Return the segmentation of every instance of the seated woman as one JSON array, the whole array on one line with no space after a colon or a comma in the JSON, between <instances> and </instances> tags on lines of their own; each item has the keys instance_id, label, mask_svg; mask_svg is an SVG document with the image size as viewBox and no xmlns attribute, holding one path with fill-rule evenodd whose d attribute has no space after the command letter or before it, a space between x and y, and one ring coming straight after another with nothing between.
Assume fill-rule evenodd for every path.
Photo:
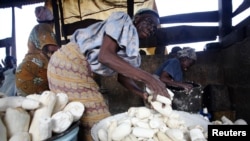
<instances>
[{"instance_id":1,"label":"seated woman","mask_svg":"<svg viewBox=\"0 0 250 141\"><path fill-rule=\"evenodd\" d=\"M50 56L60 47L57 44L53 30L53 24L54 22L52 13L48 8L41 6L37 7L36 6L35 13L36 17L39 24L35 25L30 34L28 41L28 51L24 58L17 68L16 73L16 79L17 95L28 96L26 95L33 94L39 94L46 90L50 90L49 89L47 77L47 67L49 60Z\"/></svg>"},{"instance_id":2,"label":"seated woman","mask_svg":"<svg viewBox=\"0 0 250 141\"><path fill-rule=\"evenodd\" d=\"M16 96L16 92L15 77L16 65L16 61L15 57L11 56L6 56L5 61L4 59L3 63L5 67L3 69L3 77L4 77L2 86L0 88L0 92L4 93L6 97L7 96Z\"/></svg>"},{"instance_id":3,"label":"seated woman","mask_svg":"<svg viewBox=\"0 0 250 141\"><path fill-rule=\"evenodd\" d=\"M185 47L177 52L177 57L174 57L167 60L158 68L154 74L159 77L160 80L165 83L167 87L169 86L182 88L186 91L189 92L193 87L191 84L183 83L183 71L187 71L196 61L197 59L196 54L194 49L189 47Z\"/></svg>"}]
</instances>

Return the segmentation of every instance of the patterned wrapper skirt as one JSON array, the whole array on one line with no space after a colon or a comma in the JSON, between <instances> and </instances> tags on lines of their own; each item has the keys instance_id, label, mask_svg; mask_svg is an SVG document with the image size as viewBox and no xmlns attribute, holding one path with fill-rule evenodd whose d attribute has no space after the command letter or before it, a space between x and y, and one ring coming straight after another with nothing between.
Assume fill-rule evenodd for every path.
<instances>
[{"instance_id":1,"label":"patterned wrapper skirt","mask_svg":"<svg viewBox=\"0 0 250 141\"><path fill-rule=\"evenodd\" d=\"M99 87L94 80L88 63L84 56L81 54L80 50L76 44L72 43L67 43L69 44L63 46L57 51L53 54L48 65L48 69L47 73L50 90L57 93L62 92L66 93L68 96L70 101L79 101L83 103L85 107L84 113L81 119L81 124L78 139L82 141L90 141L92 140L90 131L93 125L99 121L111 115L110 114L108 107L103 96L99 91Z\"/></svg>"},{"instance_id":2,"label":"patterned wrapper skirt","mask_svg":"<svg viewBox=\"0 0 250 141\"><path fill-rule=\"evenodd\" d=\"M18 67L16 70L16 86L18 94L16 95L22 96L26 96L32 94L40 94L44 91L49 89L47 78L47 71L48 59L43 56L39 53L31 53L26 55L22 62Z\"/></svg>"}]
</instances>

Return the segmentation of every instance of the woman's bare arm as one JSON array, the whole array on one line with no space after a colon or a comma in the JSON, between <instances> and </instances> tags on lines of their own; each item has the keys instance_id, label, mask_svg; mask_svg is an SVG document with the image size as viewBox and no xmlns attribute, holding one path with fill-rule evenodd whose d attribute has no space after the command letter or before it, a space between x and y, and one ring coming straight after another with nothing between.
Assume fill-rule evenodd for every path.
<instances>
[{"instance_id":1,"label":"woman's bare arm","mask_svg":"<svg viewBox=\"0 0 250 141\"><path fill-rule=\"evenodd\" d=\"M139 81L144 83L156 94L158 94L162 95L166 97L170 97L165 87L165 84L163 83L159 80L155 78L149 73L139 68L136 68L132 66L117 55L118 46L115 40L114 40L110 37L107 35L104 36L103 44L102 44L98 58L99 62L119 73L125 77L131 78L132 79L136 81ZM156 95L154 97L155 100L156 96Z\"/></svg>"},{"instance_id":2,"label":"woman's bare arm","mask_svg":"<svg viewBox=\"0 0 250 141\"><path fill-rule=\"evenodd\" d=\"M148 94L141 88L134 82L136 81L134 81L130 78L124 76L120 74L118 74L118 82L124 86L126 88L135 94L139 95L141 97L146 100L147 100L147 98Z\"/></svg>"},{"instance_id":3,"label":"woman's bare arm","mask_svg":"<svg viewBox=\"0 0 250 141\"><path fill-rule=\"evenodd\" d=\"M192 85L181 82L174 81L167 72L163 71L160 76L160 80L166 84L166 85L170 86L179 87L184 89L188 91L190 91L193 87Z\"/></svg>"}]
</instances>

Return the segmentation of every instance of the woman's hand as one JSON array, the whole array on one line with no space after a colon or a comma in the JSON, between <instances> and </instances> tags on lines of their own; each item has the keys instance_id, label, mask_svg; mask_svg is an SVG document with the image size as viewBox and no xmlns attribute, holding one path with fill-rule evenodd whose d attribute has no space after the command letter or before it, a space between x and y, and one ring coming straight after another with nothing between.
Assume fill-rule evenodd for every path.
<instances>
[{"instance_id":1,"label":"woman's hand","mask_svg":"<svg viewBox=\"0 0 250 141\"><path fill-rule=\"evenodd\" d=\"M161 95L170 99L170 96L168 92L164 83L157 78L152 75L149 83L145 85L150 89L151 93L152 95L153 93L153 97L152 101L155 101L157 96L157 95Z\"/></svg>"},{"instance_id":2,"label":"woman's hand","mask_svg":"<svg viewBox=\"0 0 250 141\"><path fill-rule=\"evenodd\" d=\"M182 86L183 87L185 92L187 93L185 94L188 94L192 91L193 87L193 85L185 83L183 83Z\"/></svg>"}]
</instances>

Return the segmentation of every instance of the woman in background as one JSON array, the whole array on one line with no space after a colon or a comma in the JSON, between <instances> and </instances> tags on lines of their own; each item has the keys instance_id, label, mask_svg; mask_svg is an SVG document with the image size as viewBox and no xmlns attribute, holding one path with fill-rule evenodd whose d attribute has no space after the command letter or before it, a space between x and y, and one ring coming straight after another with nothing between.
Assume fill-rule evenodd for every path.
<instances>
[{"instance_id":1,"label":"woman in background","mask_svg":"<svg viewBox=\"0 0 250 141\"><path fill-rule=\"evenodd\" d=\"M28 41L28 52L20 64L17 68L16 73L16 79L17 95L20 95L25 96L31 94L39 94L46 90L49 90L48 82L47 77L47 67L49 60L50 56L60 47L57 44L53 30L54 19L51 11L47 8L43 6L36 7L35 14L36 15L38 24L33 28L30 34Z\"/></svg>"},{"instance_id":2,"label":"woman in background","mask_svg":"<svg viewBox=\"0 0 250 141\"><path fill-rule=\"evenodd\" d=\"M177 51L176 56L166 60L156 71L155 74L160 80L166 84L166 86L169 86L182 88L187 92L189 92L193 87L192 85L187 83L183 83L183 71L187 71L196 61L197 59L196 54L194 49L189 47L185 47L181 50L180 50L177 48L179 51Z\"/></svg>"},{"instance_id":3,"label":"woman in background","mask_svg":"<svg viewBox=\"0 0 250 141\"><path fill-rule=\"evenodd\" d=\"M3 69L3 74L4 78L3 83L0 89L0 92L4 93L5 96L16 96L16 90L15 79L16 65L16 61L15 57L11 56L6 56L5 61L4 59L3 64L5 67Z\"/></svg>"}]
</instances>

